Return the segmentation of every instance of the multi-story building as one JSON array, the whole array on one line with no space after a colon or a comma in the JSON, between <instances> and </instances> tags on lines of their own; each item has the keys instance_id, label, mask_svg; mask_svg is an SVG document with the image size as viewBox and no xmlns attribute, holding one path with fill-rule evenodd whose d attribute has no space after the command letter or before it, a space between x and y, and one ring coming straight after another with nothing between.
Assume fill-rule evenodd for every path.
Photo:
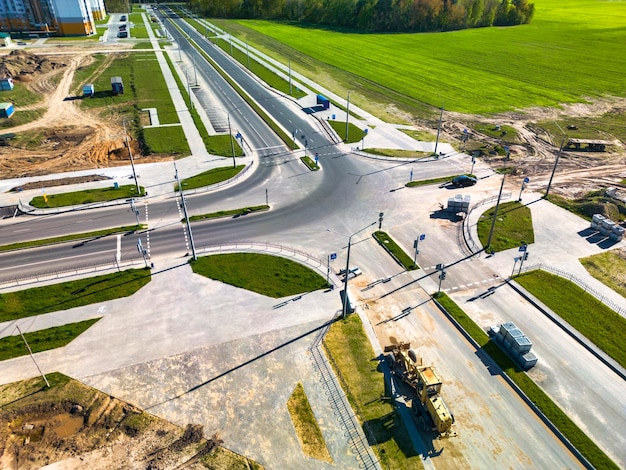
<instances>
[{"instance_id":1,"label":"multi-story building","mask_svg":"<svg viewBox=\"0 0 626 470\"><path fill-rule=\"evenodd\" d=\"M90 35L95 34L96 30L94 21L106 17L106 12L103 0L0 0L0 31L12 33L19 33L57 35L63 36L68 35Z\"/></svg>"}]
</instances>

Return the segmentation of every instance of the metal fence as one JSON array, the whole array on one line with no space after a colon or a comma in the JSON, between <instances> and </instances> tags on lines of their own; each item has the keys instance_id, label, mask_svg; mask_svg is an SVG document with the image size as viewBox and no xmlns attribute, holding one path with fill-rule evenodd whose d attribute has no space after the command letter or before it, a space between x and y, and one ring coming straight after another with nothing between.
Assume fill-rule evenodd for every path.
<instances>
[{"instance_id":1,"label":"metal fence","mask_svg":"<svg viewBox=\"0 0 626 470\"><path fill-rule=\"evenodd\" d=\"M140 266L145 264L143 258L128 258L123 262L119 262L114 258L111 262L94 263L82 265L64 269L57 269L38 273L26 276L10 278L0 278L0 289L24 285L66 277L110 270L119 270L126 268Z\"/></svg>"},{"instance_id":2,"label":"metal fence","mask_svg":"<svg viewBox=\"0 0 626 470\"><path fill-rule=\"evenodd\" d=\"M498 200L498 196L493 196L482 200L472 206L469 210L467 214L462 223L463 229L463 234L465 241L466 245L473 254L475 252L482 248L473 240L471 233L471 227L468 222L471 214L473 210L483 205L492 203ZM511 198L512 192L503 192L501 196L501 201L506 201Z\"/></svg>"},{"instance_id":3,"label":"metal fence","mask_svg":"<svg viewBox=\"0 0 626 470\"><path fill-rule=\"evenodd\" d=\"M618 304L608 297L587 284L573 274L541 263L522 268L521 272L526 272L538 269L546 271L568 280L578 286L604 304L608 307L617 312L621 316L626 317L626 307L618 305Z\"/></svg>"}]
</instances>

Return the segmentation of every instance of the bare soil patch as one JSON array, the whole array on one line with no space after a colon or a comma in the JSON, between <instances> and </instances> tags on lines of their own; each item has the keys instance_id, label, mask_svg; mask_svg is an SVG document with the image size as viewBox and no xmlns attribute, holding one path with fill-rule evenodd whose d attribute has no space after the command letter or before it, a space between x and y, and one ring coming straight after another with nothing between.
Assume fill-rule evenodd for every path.
<instances>
[{"instance_id":1,"label":"bare soil patch","mask_svg":"<svg viewBox=\"0 0 626 470\"><path fill-rule=\"evenodd\" d=\"M0 146L0 173L6 178L34 176L80 170L125 165L131 162L120 120L113 115L108 118L100 117L95 110L82 110L75 100L65 100L72 94L70 89L76 68L91 62L93 50L79 48L73 52L63 48L63 53L49 56L32 54L24 51L16 51L3 57L0 73L25 82L30 90L43 96L41 101L24 109L46 109L45 114L39 119L23 125L5 128L3 132L16 134L16 139L7 141L5 146ZM144 156L138 143L131 136L129 143L134 157L138 163L167 160L172 157L154 155Z\"/></svg>"},{"instance_id":2,"label":"bare soil patch","mask_svg":"<svg viewBox=\"0 0 626 470\"><path fill-rule=\"evenodd\" d=\"M226 468L233 463L236 468L261 468L257 463L222 448L218 434L206 439L201 425L188 424L184 429L140 410L133 406L59 374L49 374L52 388L44 389L41 377L0 386L0 467L4 469L37 469L47 465L64 469L81 468L97 469L130 468L159 470L172 468L201 469L209 467L205 463L211 462L211 468Z\"/></svg>"}]
</instances>

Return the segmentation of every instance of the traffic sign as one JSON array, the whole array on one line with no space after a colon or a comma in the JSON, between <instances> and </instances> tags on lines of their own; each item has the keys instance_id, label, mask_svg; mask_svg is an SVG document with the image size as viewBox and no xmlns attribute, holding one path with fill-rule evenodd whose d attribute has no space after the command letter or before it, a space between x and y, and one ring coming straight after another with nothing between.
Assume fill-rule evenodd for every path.
<instances>
[{"instance_id":1,"label":"traffic sign","mask_svg":"<svg viewBox=\"0 0 626 470\"><path fill-rule=\"evenodd\" d=\"M426 238L426 235L425 234L421 234L419 237L419 240L422 241Z\"/></svg>"},{"instance_id":2,"label":"traffic sign","mask_svg":"<svg viewBox=\"0 0 626 470\"><path fill-rule=\"evenodd\" d=\"M527 245L525 244L519 247L519 252L525 252L527 249Z\"/></svg>"},{"instance_id":3,"label":"traffic sign","mask_svg":"<svg viewBox=\"0 0 626 470\"><path fill-rule=\"evenodd\" d=\"M530 181L531 180L527 177L525 177L523 181L525 183L529 183Z\"/></svg>"},{"instance_id":4,"label":"traffic sign","mask_svg":"<svg viewBox=\"0 0 626 470\"><path fill-rule=\"evenodd\" d=\"M335 260L337 257L337 253L331 253L330 255L330 259L333 260Z\"/></svg>"}]
</instances>

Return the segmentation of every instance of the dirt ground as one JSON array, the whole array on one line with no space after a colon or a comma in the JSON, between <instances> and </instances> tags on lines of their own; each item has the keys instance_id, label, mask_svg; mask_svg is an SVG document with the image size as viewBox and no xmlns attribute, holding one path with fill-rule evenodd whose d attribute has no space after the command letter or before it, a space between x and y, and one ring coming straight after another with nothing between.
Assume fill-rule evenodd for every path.
<instances>
[{"instance_id":1,"label":"dirt ground","mask_svg":"<svg viewBox=\"0 0 626 470\"><path fill-rule=\"evenodd\" d=\"M123 165L127 165L130 159L120 119L113 117L105 119L92 110L81 110L76 101L69 99L72 95L71 86L75 71L91 61L92 51L79 48L73 52L63 49L63 54L51 56L40 56L24 51L14 51L2 57L0 76L13 76L15 80L26 84L28 89L43 96L43 100L22 110L44 109L45 113L40 119L21 125L3 129L2 133L33 133L40 143L35 148L24 148L10 139L5 146L0 146L0 172L4 178L22 177ZM135 159L142 163L163 160L163 156L143 156L137 142L131 137L129 142Z\"/></svg>"},{"instance_id":2,"label":"dirt ground","mask_svg":"<svg viewBox=\"0 0 626 470\"><path fill-rule=\"evenodd\" d=\"M48 379L53 386L49 389L43 388L44 381L38 378L0 386L0 468L25 470L36 469L49 464L49 469L69 469L88 468L93 470L117 468L158 470L175 468L200 469L263 468L254 462L220 447L221 441L217 435L205 440L202 425L188 424L184 429L142 411L127 403L123 402L60 374L50 374Z\"/></svg>"}]
</instances>

